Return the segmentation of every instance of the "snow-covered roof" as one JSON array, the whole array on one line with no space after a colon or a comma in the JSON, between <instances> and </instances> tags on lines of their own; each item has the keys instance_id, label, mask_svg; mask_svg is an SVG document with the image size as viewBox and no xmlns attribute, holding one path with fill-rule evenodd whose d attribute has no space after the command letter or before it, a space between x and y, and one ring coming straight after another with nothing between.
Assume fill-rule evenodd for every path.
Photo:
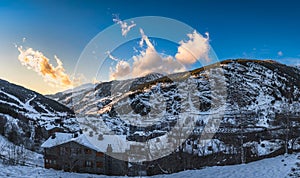
<instances>
[{"instance_id":1,"label":"snow-covered roof","mask_svg":"<svg viewBox=\"0 0 300 178\"><path fill-rule=\"evenodd\" d=\"M60 145L65 143L72 142L72 141L89 148L95 150L99 152L106 152L108 145L111 144L112 148L112 152L116 152L120 153L125 151L128 147L126 141L126 136L124 135L103 135L103 139L101 140L98 139L98 136L93 136L91 137L84 134L79 134L77 138L76 136L74 139L74 134L68 133L54 133L56 134L55 138L50 137L50 138L45 141L41 146L43 148L49 148Z\"/></svg>"},{"instance_id":2,"label":"snow-covered roof","mask_svg":"<svg viewBox=\"0 0 300 178\"><path fill-rule=\"evenodd\" d=\"M56 125L48 123L47 123L44 125L42 126L46 129L44 130L48 130L47 131L57 128L63 129L62 128Z\"/></svg>"}]
</instances>

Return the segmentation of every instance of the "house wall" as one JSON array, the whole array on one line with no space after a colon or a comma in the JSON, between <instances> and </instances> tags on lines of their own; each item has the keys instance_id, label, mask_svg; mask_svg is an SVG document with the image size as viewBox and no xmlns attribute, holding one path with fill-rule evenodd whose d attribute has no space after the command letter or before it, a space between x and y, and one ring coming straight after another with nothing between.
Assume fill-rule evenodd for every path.
<instances>
[{"instance_id":1,"label":"house wall","mask_svg":"<svg viewBox=\"0 0 300 178\"><path fill-rule=\"evenodd\" d=\"M62 144L51 148L47 148L44 150L45 164L45 168L50 168L74 172L91 173L97 174L118 175L127 175L127 170L128 164L123 161L115 159L105 154L91 149L75 142L67 142L69 143ZM112 154L118 154L117 152Z\"/></svg>"},{"instance_id":2,"label":"house wall","mask_svg":"<svg viewBox=\"0 0 300 178\"><path fill-rule=\"evenodd\" d=\"M116 159L115 160L114 156L119 158L120 157L125 155L122 153L110 153L109 155L105 154L105 174L108 175L127 175L128 173L128 163L122 160Z\"/></svg>"}]
</instances>

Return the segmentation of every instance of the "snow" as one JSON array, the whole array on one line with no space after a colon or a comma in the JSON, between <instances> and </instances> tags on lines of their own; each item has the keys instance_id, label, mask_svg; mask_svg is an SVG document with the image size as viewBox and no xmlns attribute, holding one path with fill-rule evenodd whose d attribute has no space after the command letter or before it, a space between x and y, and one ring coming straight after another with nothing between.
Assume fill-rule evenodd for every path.
<instances>
[{"instance_id":1,"label":"snow","mask_svg":"<svg viewBox=\"0 0 300 178\"><path fill-rule=\"evenodd\" d=\"M265 178L282 178L287 177L292 167L295 165L297 156L296 154L286 156L279 156L274 158L270 158L246 164L227 166L217 166L205 168L201 170L193 170L177 173L170 175L166 175L155 177L158 178L164 177L166 178L170 177L174 178L187 177L199 178L197 177L214 178L237 178L241 177L254 178L264 177ZM283 165L286 164L286 166Z\"/></svg>"},{"instance_id":2,"label":"snow","mask_svg":"<svg viewBox=\"0 0 300 178\"><path fill-rule=\"evenodd\" d=\"M106 152L106 151L108 144L111 144L113 153L114 152L119 152L117 153L125 152L125 149L128 148L126 141L126 136L116 135L103 135L103 139L99 140L97 135L92 136L88 136L84 134L79 134L78 137L73 137L74 134L66 133L56 133L54 138L51 137L47 140L40 146L43 148L49 148L66 143L71 142L73 142L72 141L85 146L94 150L101 152Z\"/></svg>"},{"instance_id":3,"label":"snow","mask_svg":"<svg viewBox=\"0 0 300 178\"><path fill-rule=\"evenodd\" d=\"M0 100L0 103L7 104L11 106L13 106L21 109L21 107L13 103L11 103L4 101Z\"/></svg>"},{"instance_id":4,"label":"snow","mask_svg":"<svg viewBox=\"0 0 300 178\"><path fill-rule=\"evenodd\" d=\"M287 177L291 170L291 168L295 166L299 153L298 154L284 155L279 156L245 164L238 165L224 166L217 166L204 168L200 170L189 170L177 173L151 176L151 178L183 178L181 177L198 178L202 177L209 178L241 178L239 177L256 178L262 177L267 178L282 178ZM90 177L101 178L123 178L125 177L86 174L72 173L37 167L15 166L7 166L0 163L0 177L23 177L30 178L37 177L41 178L58 177L86 178Z\"/></svg>"},{"instance_id":5,"label":"snow","mask_svg":"<svg viewBox=\"0 0 300 178\"><path fill-rule=\"evenodd\" d=\"M14 100L18 102L22 107L30 112L34 113L38 113L37 112L29 103L33 100L35 99L36 95L30 99L25 103L24 103L21 101L15 96L7 93L1 90L0 89L0 93L4 94Z\"/></svg>"},{"instance_id":6,"label":"snow","mask_svg":"<svg viewBox=\"0 0 300 178\"><path fill-rule=\"evenodd\" d=\"M36 98L36 95L34 95L31 99L27 100L25 104L24 105L25 108L30 112L37 113L37 112L30 104L30 102Z\"/></svg>"},{"instance_id":7,"label":"snow","mask_svg":"<svg viewBox=\"0 0 300 178\"><path fill-rule=\"evenodd\" d=\"M265 140L260 143L262 144L258 144L258 154L259 156L266 155L267 155L281 148L283 143L283 141L279 140L275 140L274 142L270 142L270 141Z\"/></svg>"},{"instance_id":8,"label":"snow","mask_svg":"<svg viewBox=\"0 0 300 178\"><path fill-rule=\"evenodd\" d=\"M74 138L73 135L74 134L64 133L55 133L55 138L50 137L40 146L43 148L49 148L66 143L71 142L73 142L72 141L80 144L95 150L99 150L93 144L89 142L84 134L81 134Z\"/></svg>"},{"instance_id":9,"label":"snow","mask_svg":"<svg viewBox=\"0 0 300 178\"><path fill-rule=\"evenodd\" d=\"M23 159L24 157L25 164L41 166L43 166L44 158L43 160L43 155L37 153L23 148L24 154ZM17 146L10 142L4 137L1 134L0 136L0 155L7 159L9 158L9 154L11 154L13 153L13 149L19 149L20 151L21 147L19 146Z\"/></svg>"},{"instance_id":10,"label":"snow","mask_svg":"<svg viewBox=\"0 0 300 178\"><path fill-rule=\"evenodd\" d=\"M103 135L103 139L102 140L98 140L98 136L95 136L91 137L87 136L87 139L94 145L98 148L98 151L105 152L107 152L106 151L108 144L111 144L112 148L112 152L123 153L124 153L127 148L128 150L128 143L126 140L126 136L124 135Z\"/></svg>"}]
</instances>

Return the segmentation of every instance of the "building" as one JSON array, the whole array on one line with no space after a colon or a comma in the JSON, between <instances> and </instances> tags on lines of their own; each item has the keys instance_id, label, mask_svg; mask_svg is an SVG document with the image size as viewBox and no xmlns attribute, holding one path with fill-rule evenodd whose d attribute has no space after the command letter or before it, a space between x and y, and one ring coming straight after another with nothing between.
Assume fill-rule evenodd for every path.
<instances>
[{"instance_id":1,"label":"building","mask_svg":"<svg viewBox=\"0 0 300 178\"><path fill-rule=\"evenodd\" d=\"M126 160L126 136L106 135L94 137L76 133L75 134L67 133L55 133L50 137L42 144L42 148L44 148L44 162L45 168L51 168L55 169L68 171L73 172L77 172L98 174L113 175L127 175L128 168L128 164L125 160Z\"/></svg>"}]
</instances>

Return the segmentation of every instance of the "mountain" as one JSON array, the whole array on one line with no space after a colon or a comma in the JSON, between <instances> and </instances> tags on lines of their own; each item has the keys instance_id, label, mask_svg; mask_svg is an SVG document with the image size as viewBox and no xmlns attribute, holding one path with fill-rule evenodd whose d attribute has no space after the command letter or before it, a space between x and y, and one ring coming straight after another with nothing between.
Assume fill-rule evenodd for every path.
<instances>
[{"instance_id":1,"label":"mountain","mask_svg":"<svg viewBox=\"0 0 300 178\"><path fill-rule=\"evenodd\" d=\"M140 78L121 81L114 81L106 82L95 85L90 85L86 88L75 89L73 93L71 90L48 96L53 99L74 109L75 113L84 115L109 117L110 122L119 116L114 117L114 111L119 110L127 105L131 106L129 114L122 113L122 117L131 117L135 115L146 115L150 108L151 103L147 103L151 95L153 104L157 98L153 97L160 95L167 100L167 113L174 115L178 114L180 108L183 104L180 100L185 97L180 95L188 92L178 91L187 89L188 84L193 83L197 86L197 90L193 91L193 103L198 106L198 112L201 113L213 112L217 107L211 108L211 105L214 100L222 100L225 107L225 115L238 112L255 112L260 114L260 118L256 124L257 126L268 127L271 120L274 120L275 114L286 112L288 105L291 114L298 114L300 111L299 103L300 73L299 69L281 64L274 61L244 60L227 60L220 63L222 69L221 73L211 74L211 71L219 69L218 65L213 65L191 71L186 73L182 73L165 76L158 74L145 76ZM226 97L217 95L213 96L212 89L217 88L212 85L211 81L220 83L223 91L214 91L219 93L225 92ZM212 77L219 80L212 80ZM152 119L162 119L153 117Z\"/></svg>"},{"instance_id":2,"label":"mountain","mask_svg":"<svg viewBox=\"0 0 300 178\"><path fill-rule=\"evenodd\" d=\"M52 129L57 129L66 132L71 132L79 130L79 126L75 118L75 114L72 110L65 106L36 92L29 90L25 88L0 79L0 133L10 141L18 145L22 145L32 150L40 151L40 146L43 141L47 139Z\"/></svg>"},{"instance_id":3,"label":"mountain","mask_svg":"<svg viewBox=\"0 0 300 178\"><path fill-rule=\"evenodd\" d=\"M184 118L189 117L193 119L193 127L187 130L188 138L174 153L158 161L163 165L170 161L178 164L167 167L171 172L186 169L212 165L232 164L246 162L284 153L287 149L291 150L300 148L297 140L300 135L300 69L269 60L250 60L238 59L223 61L219 64L214 64L187 72L173 74L166 76L156 74L130 80L103 82L89 88L77 90L73 93L69 91L57 94L50 97L73 109L78 116L86 118L81 121L84 131L99 134L103 132L112 132L116 134L126 134L128 140L141 142L151 139L164 136L171 131L175 129L177 124ZM179 160L183 154L187 160L192 159L195 154L202 158L201 161L195 159L188 164ZM161 167L152 166L155 173L161 172ZM104 124L107 130L103 131L103 127L96 127ZM172 143L168 142L167 146L172 147Z\"/></svg>"}]
</instances>

